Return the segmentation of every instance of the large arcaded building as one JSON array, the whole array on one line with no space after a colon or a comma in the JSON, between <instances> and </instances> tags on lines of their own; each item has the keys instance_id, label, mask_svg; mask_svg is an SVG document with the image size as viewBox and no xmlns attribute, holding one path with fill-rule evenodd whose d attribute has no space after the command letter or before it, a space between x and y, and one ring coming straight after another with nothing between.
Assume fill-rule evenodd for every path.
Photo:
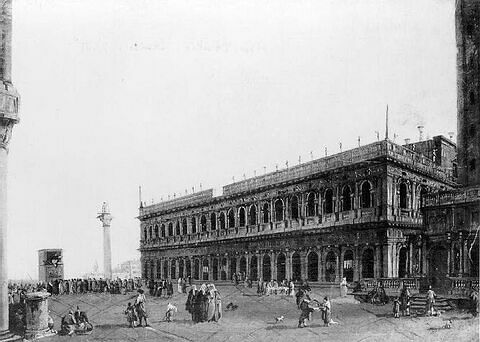
<instances>
[{"instance_id":1,"label":"large arcaded building","mask_svg":"<svg viewBox=\"0 0 480 342\"><path fill-rule=\"evenodd\" d=\"M452 189L455 185L452 171L455 145L441 136L429 141L403 146L385 140L293 167L224 186L222 196L213 197L213 190L207 190L185 197L140 208L141 259L144 278L174 278L191 275L196 279L208 280L229 279L233 273L246 273L250 278L307 280L326 282L336 282L344 276L350 281L363 278L420 276L426 272L423 262L426 242L420 238L423 231L422 201L426 193L443 189ZM435 160L429 159L428 154L438 156ZM416 146L424 153L415 152Z\"/></svg>"},{"instance_id":2,"label":"large arcaded building","mask_svg":"<svg viewBox=\"0 0 480 342\"><path fill-rule=\"evenodd\" d=\"M335 155L283 170L224 186L222 195L214 197L212 189L165 202L139 208L142 277L151 279L174 278L190 275L195 279L209 280L230 279L233 273L244 273L252 279L304 279L321 282L337 282L344 276L350 281L374 278L387 278L387 285L398 286L397 278L409 279L413 287L422 281L454 291L478 287L480 187L480 67L478 49L480 38L480 1L457 0L456 8L458 91L458 146L442 136L402 146L387 139Z\"/></svg>"}]
</instances>

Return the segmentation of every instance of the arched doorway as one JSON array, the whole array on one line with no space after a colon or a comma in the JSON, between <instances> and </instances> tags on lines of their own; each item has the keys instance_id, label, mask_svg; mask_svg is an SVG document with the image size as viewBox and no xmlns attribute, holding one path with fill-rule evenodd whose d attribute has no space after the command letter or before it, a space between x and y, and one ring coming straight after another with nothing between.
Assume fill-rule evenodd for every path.
<instances>
[{"instance_id":1,"label":"arched doorway","mask_svg":"<svg viewBox=\"0 0 480 342\"><path fill-rule=\"evenodd\" d=\"M246 259L243 255L240 260L240 272L242 276L242 280L244 277L245 274L246 276L247 268L247 264Z\"/></svg>"},{"instance_id":2,"label":"arched doorway","mask_svg":"<svg viewBox=\"0 0 480 342\"><path fill-rule=\"evenodd\" d=\"M353 282L354 264L354 256L352 251L351 250L347 250L344 254L343 269L343 276L346 278L347 282Z\"/></svg>"},{"instance_id":3,"label":"arched doorway","mask_svg":"<svg viewBox=\"0 0 480 342\"><path fill-rule=\"evenodd\" d=\"M286 277L286 259L285 254L281 253L277 256L277 281L279 282L283 281Z\"/></svg>"},{"instance_id":4,"label":"arched doorway","mask_svg":"<svg viewBox=\"0 0 480 342\"><path fill-rule=\"evenodd\" d=\"M326 257L325 270L325 280L328 282L335 282L337 265L337 258L334 252L330 251L327 255Z\"/></svg>"},{"instance_id":5,"label":"arched doorway","mask_svg":"<svg viewBox=\"0 0 480 342\"><path fill-rule=\"evenodd\" d=\"M237 264L236 258L231 258L230 263L230 272L231 280L233 280L233 275L236 274L236 262Z\"/></svg>"},{"instance_id":6,"label":"arched doorway","mask_svg":"<svg viewBox=\"0 0 480 342\"><path fill-rule=\"evenodd\" d=\"M162 273L163 271L162 277L163 279L167 279L168 277L168 261L164 260L163 263L163 269Z\"/></svg>"},{"instance_id":7,"label":"arched doorway","mask_svg":"<svg viewBox=\"0 0 480 342\"><path fill-rule=\"evenodd\" d=\"M188 259L185 261L186 277L192 276L191 267L191 261Z\"/></svg>"},{"instance_id":8,"label":"arched doorway","mask_svg":"<svg viewBox=\"0 0 480 342\"><path fill-rule=\"evenodd\" d=\"M374 254L373 249L369 248L363 252L362 257L362 278L374 278Z\"/></svg>"},{"instance_id":9,"label":"arched doorway","mask_svg":"<svg viewBox=\"0 0 480 342\"><path fill-rule=\"evenodd\" d=\"M433 247L430 251L428 257L428 272L430 279L432 287L442 287L448 272L448 250L443 246L439 245Z\"/></svg>"},{"instance_id":10,"label":"arched doorway","mask_svg":"<svg viewBox=\"0 0 480 342\"><path fill-rule=\"evenodd\" d=\"M204 280L208 280L208 279L209 273L208 275L209 270L209 266L208 259L204 259L202 265L202 279Z\"/></svg>"},{"instance_id":11,"label":"arched doorway","mask_svg":"<svg viewBox=\"0 0 480 342\"><path fill-rule=\"evenodd\" d=\"M271 279L271 259L269 255L264 255L263 258L262 262L262 266L263 280L266 281L270 281Z\"/></svg>"},{"instance_id":12,"label":"arched doorway","mask_svg":"<svg viewBox=\"0 0 480 342\"><path fill-rule=\"evenodd\" d=\"M251 260L250 261L250 279L253 280L258 280L258 260L256 256L252 256Z\"/></svg>"},{"instance_id":13,"label":"arched doorway","mask_svg":"<svg viewBox=\"0 0 480 342\"><path fill-rule=\"evenodd\" d=\"M184 278L184 260L180 259L179 262L179 273L178 277L180 278Z\"/></svg>"},{"instance_id":14,"label":"arched doorway","mask_svg":"<svg viewBox=\"0 0 480 342\"><path fill-rule=\"evenodd\" d=\"M221 276L221 280L227 280L227 272L226 274L227 266L227 259L225 258L222 259Z\"/></svg>"},{"instance_id":15,"label":"arched doorway","mask_svg":"<svg viewBox=\"0 0 480 342\"><path fill-rule=\"evenodd\" d=\"M214 258L212 262L212 272L213 280L218 280L218 259L216 258Z\"/></svg>"},{"instance_id":16,"label":"arched doorway","mask_svg":"<svg viewBox=\"0 0 480 342\"><path fill-rule=\"evenodd\" d=\"M292 256L292 280L296 281L301 280L301 261L299 253L295 252Z\"/></svg>"},{"instance_id":17,"label":"arched doorway","mask_svg":"<svg viewBox=\"0 0 480 342\"><path fill-rule=\"evenodd\" d=\"M404 278L406 277L408 272L407 253L407 249L406 247L402 247L399 252L399 256L398 273L398 277L400 278Z\"/></svg>"},{"instance_id":18,"label":"arched doorway","mask_svg":"<svg viewBox=\"0 0 480 342\"><path fill-rule=\"evenodd\" d=\"M172 279L176 279L176 265L175 260L172 260L171 263L170 278Z\"/></svg>"},{"instance_id":19,"label":"arched doorway","mask_svg":"<svg viewBox=\"0 0 480 342\"><path fill-rule=\"evenodd\" d=\"M200 280L200 263L198 259L195 259L194 264L194 279L199 280Z\"/></svg>"},{"instance_id":20,"label":"arched doorway","mask_svg":"<svg viewBox=\"0 0 480 342\"><path fill-rule=\"evenodd\" d=\"M318 255L317 253L313 251L309 253L308 258L308 280L311 281L318 281Z\"/></svg>"}]
</instances>

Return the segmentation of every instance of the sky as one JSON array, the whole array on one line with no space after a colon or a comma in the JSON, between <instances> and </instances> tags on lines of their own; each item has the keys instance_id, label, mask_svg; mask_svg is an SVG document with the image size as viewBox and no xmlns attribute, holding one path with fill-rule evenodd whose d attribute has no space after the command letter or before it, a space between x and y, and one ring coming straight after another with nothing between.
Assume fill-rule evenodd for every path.
<instances>
[{"instance_id":1,"label":"sky","mask_svg":"<svg viewBox=\"0 0 480 342\"><path fill-rule=\"evenodd\" d=\"M359 136L363 145L375 141L377 130L383 137L385 109L389 106L390 135L400 144L405 138L418 139L417 125L424 125L426 137L456 132L456 50L454 30L454 1L442 0L324 0L14 0L13 8L13 81L21 96L20 113L21 122L15 127L10 145L8 196L8 257L9 277L13 279L38 279L38 249L63 248L65 277L75 277L91 271L97 261L102 270L103 260L101 223L96 217L103 201L108 201L113 217L111 232L113 265L139 257L138 187L142 186L142 199L148 203L204 187L215 189L263 170L272 171L289 161L290 165L323 156L325 147L329 154L338 153L340 141L344 150L357 146Z\"/></svg>"}]
</instances>

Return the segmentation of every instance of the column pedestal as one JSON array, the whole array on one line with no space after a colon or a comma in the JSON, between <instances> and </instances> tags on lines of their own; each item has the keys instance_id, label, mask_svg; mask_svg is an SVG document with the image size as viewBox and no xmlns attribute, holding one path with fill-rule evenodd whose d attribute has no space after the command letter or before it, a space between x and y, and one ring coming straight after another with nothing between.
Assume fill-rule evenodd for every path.
<instances>
[{"instance_id":1,"label":"column pedestal","mask_svg":"<svg viewBox=\"0 0 480 342\"><path fill-rule=\"evenodd\" d=\"M48 297L51 295L47 292L34 292L26 295L26 327L25 338L29 340L35 340L39 338L51 336L55 335L48 327Z\"/></svg>"}]
</instances>

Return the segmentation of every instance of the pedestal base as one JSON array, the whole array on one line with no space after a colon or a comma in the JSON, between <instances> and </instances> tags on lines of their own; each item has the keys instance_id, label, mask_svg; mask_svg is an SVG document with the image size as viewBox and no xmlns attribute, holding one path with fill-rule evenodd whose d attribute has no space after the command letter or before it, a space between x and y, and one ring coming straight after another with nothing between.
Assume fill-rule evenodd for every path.
<instances>
[{"instance_id":1,"label":"pedestal base","mask_svg":"<svg viewBox=\"0 0 480 342\"><path fill-rule=\"evenodd\" d=\"M25 339L28 340L36 340L45 337L53 336L57 334L48 329L44 329L46 330L29 331L28 329L25 333Z\"/></svg>"},{"instance_id":2,"label":"pedestal base","mask_svg":"<svg viewBox=\"0 0 480 342\"><path fill-rule=\"evenodd\" d=\"M11 333L7 330L7 331L0 332L0 341L3 342L19 341L23 341L22 337L15 335Z\"/></svg>"}]
</instances>

